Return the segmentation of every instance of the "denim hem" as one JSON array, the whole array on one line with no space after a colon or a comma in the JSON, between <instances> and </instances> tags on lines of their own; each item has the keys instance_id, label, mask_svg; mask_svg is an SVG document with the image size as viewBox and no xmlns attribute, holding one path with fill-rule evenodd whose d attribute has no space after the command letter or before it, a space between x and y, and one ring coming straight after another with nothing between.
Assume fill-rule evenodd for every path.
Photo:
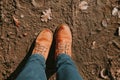
<instances>
[{"instance_id":1,"label":"denim hem","mask_svg":"<svg viewBox=\"0 0 120 80\"><path fill-rule=\"evenodd\" d=\"M60 53L57 57L57 61L62 58L64 57L67 58L72 58L70 56L65 53Z\"/></svg>"},{"instance_id":2,"label":"denim hem","mask_svg":"<svg viewBox=\"0 0 120 80\"><path fill-rule=\"evenodd\" d=\"M30 61L34 60L38 59L36 60L41 60L41 59L45 61L45 60L44 56L38 53L35 53L30 56Z\"/></svg>"}]
</instances>

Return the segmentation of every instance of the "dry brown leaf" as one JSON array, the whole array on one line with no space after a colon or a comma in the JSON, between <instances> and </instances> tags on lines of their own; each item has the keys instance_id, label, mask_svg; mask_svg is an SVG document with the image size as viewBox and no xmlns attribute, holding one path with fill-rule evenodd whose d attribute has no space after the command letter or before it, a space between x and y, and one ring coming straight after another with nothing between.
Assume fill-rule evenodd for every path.
<instances>
[{"instance_id":1,"label":"dry brown leaf","mask_svg":"<svg viewBox=\"0 0 120 80\"><path fill-rule=\"evenodd\" d=\"M41 17L41 21L46 22L48 22L46 21L53 19L51 17L52 15L50 7L48 10L43 11L43 15Z\"/></svg>"},{"instance_id":2,"label":"dry brown leaf","mask_svg":"<svg viewBox=\"0 0 120 80\"><path fill-rule=\"evenodd\" d=\"M20 23L18 19L13 16L13 20L14 20L16 26L19 27Z\"/></svg>"}]
</instances>

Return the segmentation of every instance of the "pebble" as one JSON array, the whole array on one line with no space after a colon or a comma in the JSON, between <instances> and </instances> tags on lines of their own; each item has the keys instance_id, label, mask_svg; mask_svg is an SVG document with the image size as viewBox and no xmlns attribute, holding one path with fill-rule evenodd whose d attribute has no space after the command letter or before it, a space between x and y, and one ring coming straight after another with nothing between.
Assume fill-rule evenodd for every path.
<instances>
[{"instance_id":1,"label":"pebble","mask_svg":"<svg viewBox=\"0 0 120 80\"><path fill-rule=\"evenodd\" d=\"M113 7L112 14L114 16L116 16L118 14L118 10L116 6L114 9Z\"/></svg>"},{"instance_id":2,"label":"pebble","mask_svg":"<svg viewBox=\"0 0 120 80\"><path fill-rule=\"evenodd\" d=\"M22 18L24 18L24 15L22 14L19 16Z\"/></svg>"},{"instance_id":3,"label":"pebble","mask_svg":"<svg viewBox=\"0 0 120 80\"><path fill-rule=\"evenodd\" d=\"M114 16L118 16L116 17L120 18L120 11L116 6L114 9L113 7L112 14Z\"/></svg>"},{"instance_id":4,"label":"pebble","mask_svg":"<svg viewBox=\"0 0 120 80\"><path fill-rule=\"evenodd\" d=\"M28 35L29 34L25 33L23 35L24 37Z\"/></svg>"},{"instance_id":5,"label":"pebble","mask_svg":"<svg viewBox=\"0 0 120 80\"><path fill-rule=\"evenodd\" d=\"M107 21L108 20L104 19L102 21L102 26L106 28L108 25Z\"/></svg>"},{"instance_id":6,"label":"pebble","mask_svg":"<svg viewBox=\"0 0 120 80\"><path fill-rule=\"evenodd\" d=\"M79 8L82 10L86 10L88 7L88 3L85 1L81 1L80 5L79 3Z\"/></svg>"},{"instance_id":7,"label":"pebble","mask_svg":"<svg viewBox=\"0 0 120 80\"><path fill-rule=\"evenodd\" d=\"M35 35L36 36L39 34L36 32Z\"/></svg>"},{"instance_id":8,"label":"pebble","mask_svg":"<svg viewBox=\"0 0 120 80\"><path fill-rule=\"evenodd\" d=\"M95 49L96 47L96 41L94 41L93 40L91 49Z\"/></svg>"}]
</instances>

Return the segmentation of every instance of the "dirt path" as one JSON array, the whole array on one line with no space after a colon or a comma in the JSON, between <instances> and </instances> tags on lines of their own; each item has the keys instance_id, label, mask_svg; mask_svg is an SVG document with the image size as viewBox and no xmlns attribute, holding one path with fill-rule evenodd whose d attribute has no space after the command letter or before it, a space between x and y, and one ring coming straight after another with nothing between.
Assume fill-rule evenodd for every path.
<instances>
[{"instance_id":1,"label":"dirt path","mask_svg":"<svg viewBox=\"0 0 120 80\"><path fill-rule=\"evenodd\" d=\"M45 28L51 29L54 33L57 26L62 23L67 23L70 27L72 31L73 39L73 58L77 65L80 73L83 76L84 80L106 80L116 80L120 80L120 36L118 36L118 30L117 30L120 25L120 20L118 17L114 16L111 14L114 7L118 6L119 9L119 1L113 0L85 0L88 4L89 8L85 11L81 11L79 8L79 5L81 1L79 0L1 0L0 3L0 17L1 15L0 24L0 80L14 80L22 68L22 67L25 63L25 62L30 55L31 51L33 48L32 44L37 36L38 33ZM42 22L41 19L42 12L50 8L52 11L52 19L47 22ZM54 68L52 64L48 62L51 66L47 66L48 77L50 77L53 73L55 69ZM14 21L13 17L17 20L18 20L17 26ZM50 80L55 80L55 75L50 78ZM33 4L33 1L37 2ZM103 20L108 22L102 22Z\"/></svg>"}]
</instances>

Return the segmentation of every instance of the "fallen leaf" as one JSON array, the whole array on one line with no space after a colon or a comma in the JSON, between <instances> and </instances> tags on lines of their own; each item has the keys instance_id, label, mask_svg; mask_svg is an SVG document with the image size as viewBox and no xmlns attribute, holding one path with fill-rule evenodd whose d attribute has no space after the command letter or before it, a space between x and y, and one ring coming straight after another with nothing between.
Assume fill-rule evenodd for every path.
<instances>
[{"instance_id":1,"label":"fallen leaf","mask_svg":"<svg viewBox=\"0 0 120 80\"><path fill-rule=\"evenodd\" d=\"M107 69L103 68L100 73L100 76L104 79L108 79L110 78L106 75L105 74L105 70Z\"/></svg>"},{"instance_id":2,"label":"fallen leaf","mask_svg":"<svg viewBox=\"0 0 120 80\"><path fill-rule=\"evenodd\" d=\"M41 21L46 22L48 22L46 21L53 19L51 17L52 15L50 7L48 10L43 11L43 15L41 17Z\"/></svg>"},{"instance_id":3,"label":"fallen leaf","mask_svg":"<svg viewBox=\"0 0 120 80\"><path fill-rule=\"evenodd\" d=\"M18 19L16 19L13 15L13 19L14 21L16 26L19 27L20 23Z\"/></svg>"}]
</instances>

